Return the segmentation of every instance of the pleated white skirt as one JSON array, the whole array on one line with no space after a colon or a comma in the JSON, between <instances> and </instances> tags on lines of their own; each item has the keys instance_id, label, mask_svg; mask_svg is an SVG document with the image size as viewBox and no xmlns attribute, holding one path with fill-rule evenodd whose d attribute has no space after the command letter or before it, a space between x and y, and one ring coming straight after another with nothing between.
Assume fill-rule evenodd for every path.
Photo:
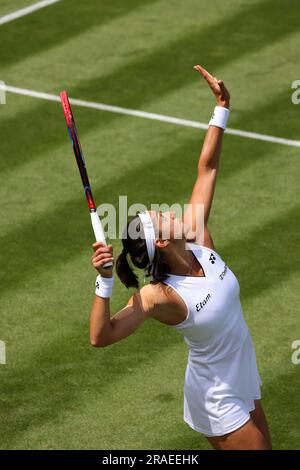
<instances>
[{"instance_id":1,"label":"pleated white skirt","mask_svg":"<svg viewBox=\"0 0 300 470\"><path fill-rule=\"evenodd\" d=\"M260 387L262 383L257 367L255 352L250 334L246 338L246 339L238 349L217 361L206 364L199 356L190 351L188 364L186 369L184 389L184 421L193 429L207 436L221 436L229 433L239 428L249 420L251 411L255 408L254 400L261 399Z\"/></svg>"}]
</instances>

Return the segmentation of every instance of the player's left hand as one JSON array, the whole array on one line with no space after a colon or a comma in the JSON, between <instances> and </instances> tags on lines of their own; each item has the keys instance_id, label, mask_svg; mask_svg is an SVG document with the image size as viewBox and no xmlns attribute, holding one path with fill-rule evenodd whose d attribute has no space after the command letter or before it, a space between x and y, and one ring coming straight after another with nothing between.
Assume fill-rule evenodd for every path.
<instances>
[{"instance_id":1,"label":"player's left hand","mask_svg":"<svg viewBox=\"0 0 300 470\"><path fill-rule=\"evenodd\" d=\"M222 80L218 80L217 78L213 76L205 69L201 66L196 64L193 68L199 72L207 82L210 87L216 98L217 102L218 105L224 107L229 108L230 104L230 95Z\"/></svg>"}]
</instances>

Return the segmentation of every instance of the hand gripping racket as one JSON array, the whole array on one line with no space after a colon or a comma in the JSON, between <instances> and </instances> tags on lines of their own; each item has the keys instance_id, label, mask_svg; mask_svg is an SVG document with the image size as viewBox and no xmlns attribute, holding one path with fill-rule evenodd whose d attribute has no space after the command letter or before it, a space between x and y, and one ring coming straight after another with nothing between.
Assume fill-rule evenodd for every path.
<instances>
[{"instance_id":1,"label":"hand gripping racket","mask_svg":"<svg viewBox=\"0 0 300 470\"><path fill-rule=\"evenodd\" d=\"M83 185L89 209L90 213L91 221L96 241L100 241L106 244L105 238L101 222L97 212L89 181L84 157L82 151L73 115L67 93L66 91L62 91L60 95L63 111L65 117L69 135L73 148ZM109 268L112 266L112 262L108 262L102 267Z\"/></svg>"}]
</instances>

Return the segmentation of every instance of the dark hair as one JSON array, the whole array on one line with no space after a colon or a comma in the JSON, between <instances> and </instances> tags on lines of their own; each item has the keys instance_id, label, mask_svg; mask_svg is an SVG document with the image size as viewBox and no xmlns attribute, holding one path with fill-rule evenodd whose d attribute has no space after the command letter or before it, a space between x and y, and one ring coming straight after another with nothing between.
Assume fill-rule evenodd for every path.
<instances>
[{"instance_id":1,"label":"dark hair","mask_svg":"<svg viewBox=\"0 0 300 470\"><path fill-rule=\"evenodd\" d=\"M123 249L116 262L116 271L121 281L127 288L132 287L139 288L138 278L130 266L127 257L129 253L132 264L138 268L145 270L145 275L148 276L152 275L154 281L163 282L168 276L167 272L170 271L169 267L165 261L162 253L156 249L154 259L151 265L148 255L143 227L139 216L134 216L129 221L124 230L122 238ZM130 233L140 234L137 238L131 238Z\"/></svg>"}]
</instances>

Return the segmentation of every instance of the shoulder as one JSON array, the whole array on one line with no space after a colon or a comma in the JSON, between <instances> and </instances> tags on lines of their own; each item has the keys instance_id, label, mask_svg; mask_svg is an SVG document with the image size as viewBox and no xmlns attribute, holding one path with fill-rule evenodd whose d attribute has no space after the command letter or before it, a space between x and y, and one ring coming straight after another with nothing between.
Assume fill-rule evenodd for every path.
<instances>
[{"instance_id":1,"label":"shoulder","mask_svg":"<svg viewBox=\"0 0 300 470\"><path fill-rule=\"evenodd\" d=\"M186 305L180 296L176 293L172 287L160 282L152 282L141 289L139 293L141 300L147 310L147 317L156 319L163 323L172 324L174 320L179 321L186 315Z\"/></svg>"},{"instance_id":2,"label":"shoulder","mask_svg":"<svg viewBox=\"0 0 300 470\"><path fill-rule=\"evenodd\" d=\"M133 299L135 298L149 311L153 311L161 306L165 306L172 302L172 291L173 289L169 286L160 282L153 281L147 285L142 287L141 289L134 294Z\"/></svg>"},{"instance_id":3,"label":"shoulder","mask_svg":"<svg viewBox=\"0 0 300 470\"><path fill-rule=\"evenodd\" d=\"M214 243L210 232L207 225L205 225L203 230L199 231L201 232L195 235L194 232L192 237L191 234L187 234L187 243L190 244L200 247L202 246L206 247L210 249L214 249Z\"/></svg>"}]
</instances>

